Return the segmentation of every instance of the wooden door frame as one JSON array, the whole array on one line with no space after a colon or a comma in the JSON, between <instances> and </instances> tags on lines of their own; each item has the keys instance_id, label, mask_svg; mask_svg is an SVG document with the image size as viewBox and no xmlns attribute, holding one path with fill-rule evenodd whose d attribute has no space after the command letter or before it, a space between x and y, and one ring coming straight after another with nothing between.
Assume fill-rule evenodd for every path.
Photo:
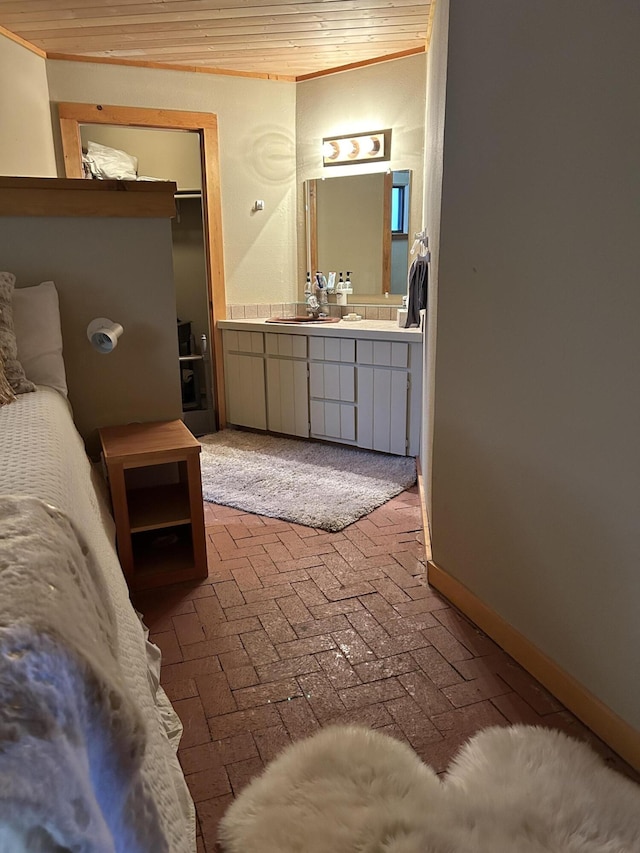
<instances>
[{"instance_id":1,"label":"wooden door frame","mask_svg":"<svg viewBox=\"0 0 640 853\"><path fill-rule=\"evenodd\" d=\"M82 103L60 102L58 109L66 177L83 178L80 125L97 124L171 130L185 130L198 132L200 139L205 260L208 289L208 299L213 356L213 389L217 427L222 430L226 425L226 413L222 340L222 335L217 326L217 320L226 318L226 302L224 269L217 115L209 113Z\"/></svg>"}]
</instances>

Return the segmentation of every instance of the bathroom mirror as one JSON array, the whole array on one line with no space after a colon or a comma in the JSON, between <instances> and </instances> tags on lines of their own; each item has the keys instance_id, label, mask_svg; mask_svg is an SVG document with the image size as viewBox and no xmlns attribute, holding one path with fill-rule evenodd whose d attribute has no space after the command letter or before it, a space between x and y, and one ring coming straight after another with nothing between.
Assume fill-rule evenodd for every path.
<instances>
[{"instance_id":1,"label":"bathroom mirror","mask_svg":"<svg viewBox=\"0 0 640 853\"><path fill-rule=\"evenodd\" d=\"M350 175L305 181L307 248L307 269L313 273L317 270L346 274L350 271L353 291L348 300L356 303L368 297L395 296L394 303L406 292L409 261L410 212L410 170L395 170L382 173Z\"/></svg>"}]
</instances>

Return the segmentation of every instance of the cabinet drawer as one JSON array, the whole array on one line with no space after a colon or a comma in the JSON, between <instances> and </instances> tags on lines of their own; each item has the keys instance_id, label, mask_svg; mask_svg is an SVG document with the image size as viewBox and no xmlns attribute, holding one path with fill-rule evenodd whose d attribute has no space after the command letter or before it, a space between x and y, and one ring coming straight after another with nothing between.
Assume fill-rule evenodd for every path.
<instances>
[{"instance_id":1,"label":"cabinet drawer","mask_svg":"<svg viewBox=\"0 0 640 853\"><path fill-rule=\"evenodd\" d=\"M300 335L293 335L274 333L267 333L265 336L266 352L270 355L275 355L292 358L306 358L307 354L307 341L306 336Z\"/></svg>"},{"instance_id":2,"label":"cabinet drawer","mask_svg":"<svg viewBox=\"0 0 640 853\"><path fill-rule=\"evenodd\" d=\"M408 368L408 355L409 349L408 344L401 342L359 340L357 343L357 360L359 364L404 368Z\"/></svg>"},{"instance_id":3,"label":"cabinet drawer","mask_svg":"<svg viewBox=\"0 0 640 853\"><path fill-rule=\"evenodd\" d=\"M320 361L355 362L355 339L312 337L309 338L309 358Z\"/></svg>"},{"instance_id":4,"label":"cabinet drawer","mask_svg":"<svg viewBox=\"0 0 640 853\"><path fill-rule=\"evenodd\" d=\"M224 349L228 351L254 353L260 354L264 352L264 336L262 332L257 332L230 330L223 330L223 343Z\"/></svg>"},{"instance_id":5,"label":"cabinet drawer","mask_svg":"<svg viewBox=\"0 0 640 853\"><path fill-rule=\"evenodd\" d=\"M355 402L355 369L353 365L333 364L310 362L309 367L310 396L314 398Z\"/></svg>"},{"instance_id":6,"label":"cabinet drawer","mask_svg":"<svg viewBox=\"0 0 640 853\"><path fill-rule=\"evenodd\" d=\"M346 441L355 441L356 436L355 417L355 407L351 405L331 402L312 400L310 404L310 410L311 432L312 436L323 437Z\"/></svg>"}]
</instances>

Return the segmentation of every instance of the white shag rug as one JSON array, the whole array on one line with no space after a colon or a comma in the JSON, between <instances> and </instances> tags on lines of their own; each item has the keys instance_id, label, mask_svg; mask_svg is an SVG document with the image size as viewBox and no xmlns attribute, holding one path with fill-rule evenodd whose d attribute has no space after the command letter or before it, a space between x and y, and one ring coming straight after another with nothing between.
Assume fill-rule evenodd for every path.
<instances>
[{"instance_id":1,"label":"white shag rug","mask_svg":"<svg viewBox=\"0 0 640 853\"><path fill-rule=\"evenodd\" d=\"M407 745L376 731L355 727L328 727L312 737L292 745L270 764L261 776L253 781L230 807L219 825L218 840L226 853L354 853L410 853L420 850L421 817L425 809L439 794L440 780Z\"/></svg>"},{"instance_id":2,"label":"white shag rug","mask_svg":"<svg viewBox=\"0 0 640 853\"><path fill-rule=\"evenodd\" d=\"M471 739L461 750L442 781L408 746L381 733L357 727L331 727L288 748L240 794L224 816L219 829L219 841L225 853L638 853L640 849L640 787L609 768L589 747L559 732L537 727L488 728Z\"/></svg>"},{"instance_id":3,"label":"white shag rug","mask_svg":"<svg viewBox=\"0 0 640 853\"><path fill-rule=\"evenodd\" d=\"M416 480L415 459L327 444L233 430L224 431L200 437L203 497L208 501L329 531L339 531L414 484Z\"/></svg>"}]
</instances>

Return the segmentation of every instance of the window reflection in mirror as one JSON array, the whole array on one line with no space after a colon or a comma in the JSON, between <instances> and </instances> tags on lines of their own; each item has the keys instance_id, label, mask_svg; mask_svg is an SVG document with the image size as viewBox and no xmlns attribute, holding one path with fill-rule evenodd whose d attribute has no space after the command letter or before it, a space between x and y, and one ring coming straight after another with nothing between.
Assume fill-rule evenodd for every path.
<instances>
[{"instance_id":1,"label":"window reflection in mirror","mask_svg":"<svg viewBox=\"0 0 640 853\"><path fill-rule=\"evenodd\" d=\"M407 286L410 195L410 170L397 170L392 172L343 176L306 182L307 222L307 267L310 272L320 270L324 272L351 273L354 301L363 296L379 296L386 293L400 295L406 293Z\"/></svg>"}]
</instances>

